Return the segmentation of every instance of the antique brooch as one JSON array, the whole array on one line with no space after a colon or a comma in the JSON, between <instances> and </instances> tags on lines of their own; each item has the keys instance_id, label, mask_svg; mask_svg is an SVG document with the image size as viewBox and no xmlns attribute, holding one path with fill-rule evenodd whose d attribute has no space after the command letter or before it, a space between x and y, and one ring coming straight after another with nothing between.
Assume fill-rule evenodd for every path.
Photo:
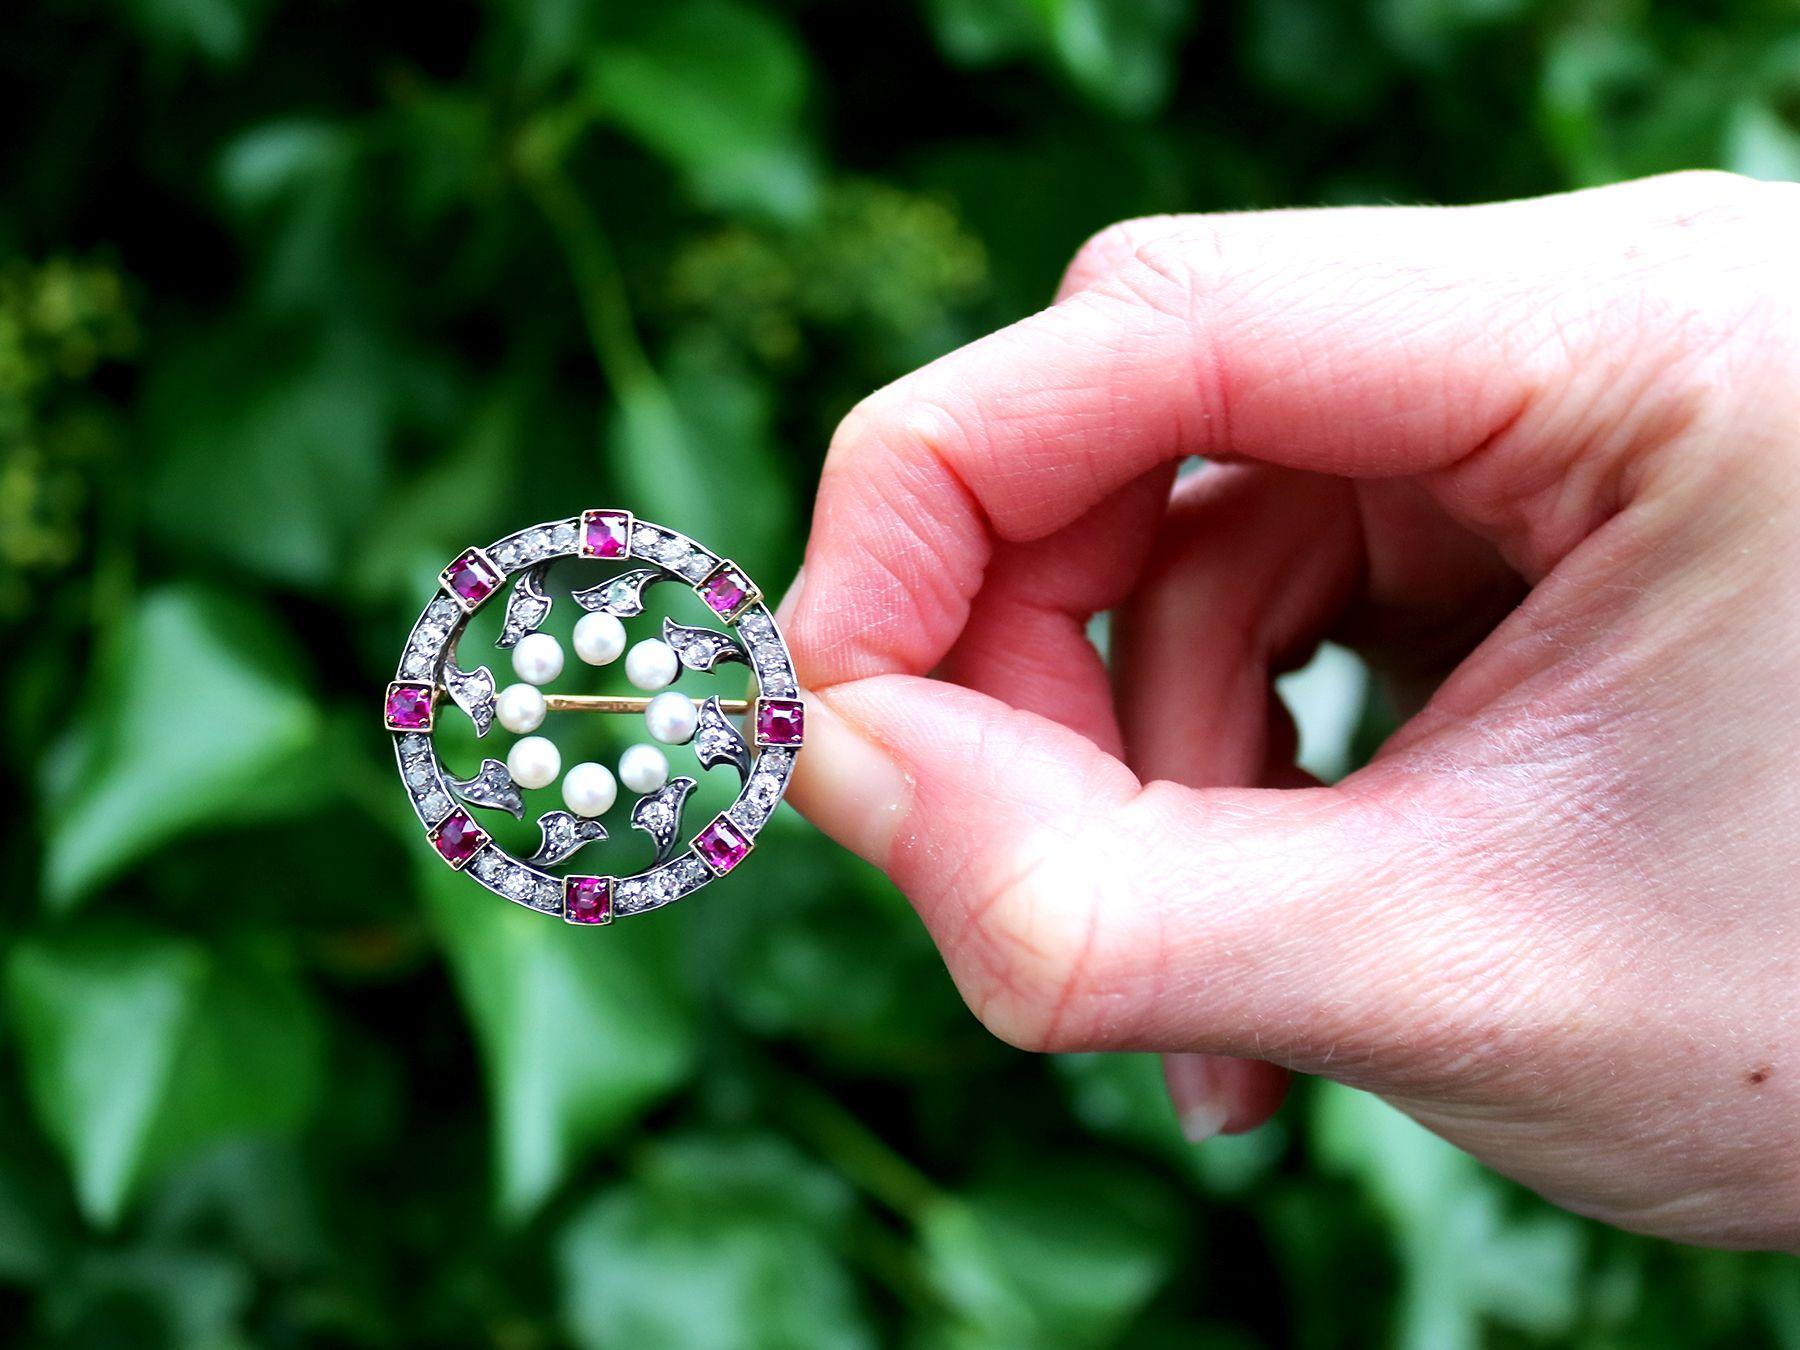
<instances>
[{"instance_id":1,"label":"antique brooch","mask_svg":"<svg viewBox=\"0 0 1800 1350\"><path fill-rule=\"evenodd\" d=\"M619 510L588 510L577 517L541 524L460 554L439 576L439 589L411 631L383 708L404 785L431 847L446 863L508 901L579 924L606 924L617 916L648 912L693 892L742 863L783 794L803 739L804 713L787 647L757 587L740 568L681 534ZM626 677L643 695L545 692L564 672L563 644L542 629L554 603L545 583L551 565L564 558L628 566L569 596L583 613L572 629L575 654L588 666L608 666L622 657ZM537 733L549 715L568 712L641 716L650 739L623 752L616 775L604 764L583 761L564 772L556 743ZM654 841L652 864L630 875L561 875L552 870L608 836L599 818L615 806L620 785L635 795L628 821ZM739 777L736 800L684 841L683 815L698 778L674 775L660 745L691 746L700 770L729 766ZM451 705L470 720L478 738L498 727L516 737L503 759L486 758L469 778L454 777L441 760L433 736ZM539 815L540 847L524 858L500 848L473 813L499 810L524 819L523 790L548 788L560 778L563 807ZM644 614L646 590L662 581L690 588L722 628L689 626L665 617L659 635L630 643L625 623ZM516 681L501 689L487 666L464 667L458 648L473 615L504 594L497 646L509 653ZM697 698L669 688L685 670L709 674L735 661L753 671L757 690L751 699Z\"/></svg>"}]
</instances>

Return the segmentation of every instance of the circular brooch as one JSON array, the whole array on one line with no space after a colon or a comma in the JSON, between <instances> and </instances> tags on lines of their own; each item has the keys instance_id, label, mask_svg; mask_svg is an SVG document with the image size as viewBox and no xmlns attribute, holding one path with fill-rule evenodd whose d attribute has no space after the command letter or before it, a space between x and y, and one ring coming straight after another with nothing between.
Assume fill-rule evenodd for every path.
<instances>
[{"instance_id":1,"label":"circular brooch","mask_svg":"<svg viewBox=\"0 0 1800 1350\"><path fill-rule=\"evenodd\" d=\"M754 582L735 564L677 532L618 510L588 510L579 516L534 526L459 555L439 576L439 589L411 631L383 707L403 783L429 843L443 861L507 900L576 924L594 924L659 908L730 872L744 860L782 796L804 737L804 713L787 647ZM622 663L627 680L640 694L551 693L566 667L562 642L543 629L552 609L549 569L564 558L626 566L569 595L583 613L573 626L572 644L583 665ZM575 712L642 717L649 740L629 746L612 768L591 760L563 768L558 745L538 732L552 714ZM562 874L552 870L608 836L600 818L616 805L621 785L635 795L628 821L655 845L650 865L630 875ZM436 737L449 704L466 715L478 739L498 727L515 736L504 759L485 758L472 777L455 777L441 760ZM727 767L738 774L736 798L688 838L682 820L699 778L672 774L665 747L691 746L700 770ZM539 846L525 858L508 853L476 819L476 811L501 811L523 821L525 790L549 788L560 780L563 807L538 816ZM670 580L695 593L715 626L690 626L665 616L658 635L631 642L625 625L644 616L648 589ZM475 614L503 595L496 646L509 653L515 680L502 688L488 667L462 665L458 647ZM733 661L753 671L757 690L751 698L696 697L670 688L685 670L708 674Z\"/></svg>"}]
</instances>

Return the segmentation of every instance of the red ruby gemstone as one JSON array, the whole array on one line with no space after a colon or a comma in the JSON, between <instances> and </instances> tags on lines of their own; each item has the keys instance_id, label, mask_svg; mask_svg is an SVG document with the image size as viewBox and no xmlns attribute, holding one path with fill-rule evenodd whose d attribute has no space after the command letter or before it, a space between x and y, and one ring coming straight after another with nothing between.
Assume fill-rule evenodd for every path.
<instances>
[{"instance_id":1,"label":"red ruby gemstone","mask_svg":"<svg viewBox=\"0 0 1800 1350\"><path fill-rule=\"evenodd\" d=\"M797 746L802 743L804 727L804 704L799 700L763 698L757 703L756 736L758 744L770 746Z\"/></svg>"},{"instance_id":2,"label":"red ruby gemstone","mask_svg":"<svg viewBox=\"0 0 1800 1350\"><path fill-rule=\"evenodd\" d=\"M385 708L385 719L388 729L398 731L430 731L432 724L432 690L429 684L406 682L393 682L388 687Z\"/></svg>"},{"instance_id":3,"label":"red ruby gemstone","mask_svg":"<svg viewBox=\"0 0 1800 1350\"><path fill-rule=\"evenodd\" d=\"M744 604L751 590L751 583L743 573L730 565L725 565L716 571L702 584L702 598L718 614L728 617L733 614Z\"/></svg>"},{"instance_id":4,"label":"red ruby gemstone","mask_svg":"<svg viewBox=\"0 0 1800 1350\"><path fill-rule=\"evenodd\" d=\"M444 859L452 866L460 869L483 847L489 842L489 837L462 808L457 808L431 831L430 841Z\"/></svg>"},{"instance_id":5,"label":"red ruby gemstone","mask_svg":"<svg viewBox=\"0 0 1800 1350\"><path fill-rule=\"evenodd\" d=\"M451 590L469 607L477 606L497 589L501 578L476 550L471 549L459 558L446 570L444 579Z\"/></svg>"},{"instance_id":6,"label":"red ruby gemstone","mask_svg":"<svg viewBox=\"0 0 1800 1350\"><path fill-rule=\"evenodd\" d=\"M630 513L618 511L592 510L583 513L584 535L583 553L587 556L605 559L623 558L627 555L629 545Z\"/></svg>"},{"instance_id":7,"label":"red ruby gemstone","mask_svg":"<svg viewBox=\"0 0 1800 1350\"><path fill-rule=\"evenodd\" d=\"M565 917L570 923L589 924L604 924L612 921L612 883L610 878L585 876L565 877Z\"/></svg>"},{"instance_id":8,"label":"red ruby gemstone","mask_svg":"<svg viewBox=\"0 0 1800 1350\"><path fill-rule=\"evenodd\" d=\"M722 875L730 870L750 852L750 841L727 819L721 816L707 826L695 839L695 847L713 871Z\"/></svg>"}]
</instances>

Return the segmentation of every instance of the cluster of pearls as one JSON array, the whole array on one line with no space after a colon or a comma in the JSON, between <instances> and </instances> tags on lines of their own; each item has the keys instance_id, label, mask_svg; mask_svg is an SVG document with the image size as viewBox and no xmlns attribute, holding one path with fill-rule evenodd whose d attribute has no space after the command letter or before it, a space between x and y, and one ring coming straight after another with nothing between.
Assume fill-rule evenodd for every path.
<instances>
[{"instance_id":1,"label":"cluster of pearls","mask_svg":"<svg viewBox=\"0 0 1800 1350\"><path fill-rule=\"evenodd\" d=\"M691 696L667 690L680 673L680 656L661 639L645 639L626 649L626 632L619 618L607 613L587 613L576 623L572 643L580 659L591 665L606 665L625 655L625 675L634 686L645 691L666 690L650 700L644 716L650 736L662 744L683 745L695 736L699 711ZM564 669L564 651L555 637L536 631L521 638L511 653L514 670L520 681L503 689L496 698L495 716L502 727L520 736L506 758L507 771L518 786L532 790L551 786L561 773L561 755L553 742L534 733L542 726L548 709L540 687L557 679ZM640 742L629 747L620 757L617 780L605 766L591 761L573 765L563 777L562 795L570 811L587 819L604 814L616 802L618 782L638 795L656 791L667 784L671 770L665 754L654 745Z\"/></svg>"}]
</instances>

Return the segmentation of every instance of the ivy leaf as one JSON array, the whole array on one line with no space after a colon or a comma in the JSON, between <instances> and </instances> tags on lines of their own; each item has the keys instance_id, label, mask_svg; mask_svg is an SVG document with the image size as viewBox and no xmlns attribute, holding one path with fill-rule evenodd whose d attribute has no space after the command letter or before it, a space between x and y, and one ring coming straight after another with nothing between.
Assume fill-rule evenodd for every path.
<instances>
[{"instance_id":1,"label":"ivy leaf","mask_svg":"<svg viewBox=\"0 0 1800 1350\"><path fill-rule=\"evenodd\" d=\"M679 1346L695 1350L736 1350L773 1344L798 1350L852 1350L875 1343L859 1314L854 1288L838 1253L852 1205L851 1193L835 1175L805 1161L784 1141L765 1135L689 1137L648 1149L634 1179L579 1211L558 1243L566 1323L577 1346Z\"/></svg>"},{"instance_id":2,"label":"ivy leaf","mask_svg":"<svg viewBox=\"0 0 1800 1350\"><path fill-rule=\"evenodd\" d=\"M632 386L622 391L609 428L609 444L625 493L645 518L662 521L701 540L730 540L733 557L757 576L792 537L792 504L780 478L769 432L771 413L767 393L741 371L715 362L692 348L678 347L671 358L667 386Z\"/></svg>"},{"instance_id":3,"label":"ivy leaf","mask_svg":"<svg viewBox=\"0 0 1800 1350\"><path fill-rule=\"evenodd\" d=\"M205 985L200 994L199 1011L184 1035L168 1093L145 1145L146 1166L154 1170L186 1159L202 1147L226 1139L256 1138L289 1134L310 1117L324 1090L324 1032L314 999L292 973L249 952L220 953L216 949L208 953Z\"/></svg>"},{"instance_id":4,"label":"ivy leaf","mask_svg":"<svg viewBox=\"0 0 1800 1350\"><path fill-rule=\"evenodd\" d=\"M545 1200L576 1162L581 1151L614 1135L654 1101L685 1080L697 1046L696 1016L676 970L680 922L625 922L600 931L574 931L546 916L522 911L433 860L423 884L448 959L480 1044L494 1118L498 1202L504 1216L523 1220Z\"/></svg>"},{"instance_id":5,"label":"ivy leaf","mask_svg":"<svg viewBox=\"0 0 1800 1350\"><path fill-rule=\"evenodd\" d=\"M205 972L202 952L193 945L160 938L86 935L56 940L28 940L13 950L7 968L7 995L19 1036L28 1096L42 1126L70 1162L81 1209L92 1221L109 1226L116 1220L139 1171L146 1144L173 1073L182 1036L197 1003Z\"/></svg>"},{"instance_id":6,"label":"ivy leaf","mask_svg":"<svg viewBox=\"0 0 1800 1350\"><path fill-rule=\"evenodd\" d=\"M628 29L601 45L589 65L587 89L595 108L684 173L696 198L713 207L759 210L786 219L810 211L817 194L817 169L800 122L810 77L804 53L792 34L766 12L726 0L680 0L640 8Z\"/></svg>"},{"instance_id":7,"label":"ivy leaf","mask_svg":"<svg viewBox=\"0 0 1800 1350\"><path fill-rule=\"evenodd\" d=\"M226 959L192 942L152 933L110 928L25 940L12 953L6 970L8 1003L19 1032L28 1096L41 1125L69 1161L82 1213L98 1224L115 1223L139 1178L222 1138L294 1130L316 1105L322 1079L322 1047L315 1011L297 984L249 959Z\"/></svg>"},{"instance_id":8,"label":"ivy leaf","mask_svg":"<svg viewBox=\"0 0 1800 1350\"><path fill-rule=\"evenodd\" d=\"M1767 181L1800 181L1800 133L1765 103L1753 101L1739 105L1729 127L1725 166L1736 172Z\"/></svg>"},{"instance_id":9,"label":"ivy leaf","mask_svg":"<svg viewBox=\"0 0 1800 1350\"><path fill-rule=\"evenodd\" d=\"M298 685L299 655L262 609L197 587L183 586L150 593L126 616L102 662L94 696L47 785L48 810L44 894L52 909L65 909L154 848L194 828L258 819L307 804L279 787L320 735L322 715Z\"/></svg>"},{"instance_id":10,"label":"ivy leaf","mask_svg":"<svg viewBox=\"0 0 1800 1350\"><path fill-rule=\"evenodd\" d=\"M351 325L304 339L255 331L190 344L162 362L150 377L146 418L152 461L147 497L150 522L163 538L200 557L220 559L251 575L298 587L322 587L338 577L353 557L382 485L392 411L392 387L403 375L378 341Z\"/></svg>"},{"instance_id":11,"label":"ivy leaf","mask_svg":"<svg viewBox=\"0 0 1800 1350\"><path fill-rule=\"evenodd\" d=\"M1050 1060L1076 1118L1093 1134L1129 1143L1148 1151L1194 1177L1204 1190L1219 1195L1245 1194L1267 1177L1287 1148L1288 1132L1279 1118L1245 1134L1219 1136L1198 1148L1183 1137L1166 1091L1159 1056L1149 1054L1099 1053L1056 1055Z\"/></svg>"},{"instance_id":12,"label":"ivy leaf","mask_svg":"<svg viewBox=\"0 0 1800 1350\"><path fill-rule=\"evenodd\" d=\"M266 0L115 0L115 7L142 33L148 45L174 55L191 50L218 66L230 67L240 63L268 8Z\"/></svg>"},{"instance_id":13,"label":"ivy leaf","mask_svg":"<svg viewBox=\"0 0 1800 1350\"><path fill-rule=\"evenodd\" d=\"M982 1183L966 1195L937 1201L927 1212L922 1230L930 1280L943 1299L976 1334L974 1343L1019 1346L1075 1346L1109 1344L1166 1281L1176 1259L1178 1218L1165 1188L1145 1174L1083 1162L1039 1159L1033 1172Z\"/></svg>"},{"instance_id":14,"label":"ivy leaf","mask_svg":"<svg viewBox=\"0 0 1800 1350\"><path fill-rule=\"evenodd\" d=\"M1578 1220L1546 1208L1530 1219L1508 1216L1503 1183L1467 1155L1372 1095L1322 1082L1314 1098L1313 1140L1324 1165L1356 1178L1394 1229L1404 1274L1398 1342L1402 1346L1475 1347L1488 1343L1487 1319L1546 1338L1569 1335L1578 1319L1584 1242Z\"/></svg>"},{"instance_id":15,"label":"ivy leaf","mask_svg":"<svg viewBox=\"0 0 1800 1350\"><path fill-rule=\"evenodd\" d=\"M935 0L930 9L938 40L952 60L975 67L1032 55L1057 70L1095 104L1137 117L1153 112L1166 100L1172 85L1179 38L1193 18L1192 0Z\"/></svg>"}]
</instances>

